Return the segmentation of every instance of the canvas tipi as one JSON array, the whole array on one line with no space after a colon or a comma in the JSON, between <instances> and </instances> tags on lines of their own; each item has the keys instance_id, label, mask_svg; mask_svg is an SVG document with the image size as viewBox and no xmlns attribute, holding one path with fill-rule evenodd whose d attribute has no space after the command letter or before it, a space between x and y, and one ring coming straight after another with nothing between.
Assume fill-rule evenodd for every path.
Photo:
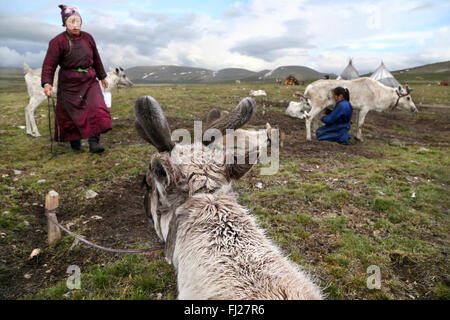
<instances>
[{"instance_id":1,"label":"canvas tipi","mask_svg":"<svg viewBox=\"0 0 450 320\"><path fill-rule=\"evenodd\" d=\"M381 62L381 64L375 71L371 76L370 78L378 81L386 86L397 88L401 85L400 84L389 71L388 71L383 62Z\"/></svg>"},{"instance_id":2,"label":"canvas tipi","mask_svg":"<svg viewBox=\"0 0 450 320\"><path fill-rule=\"evenodd\" d=\"M351 60L350 58L349 63L346 68L345 68L337 79L338 80L351 80L359 78L359 74L355 67L354 67L352 63L352 58Z\"/></svg>"}]
</instances>

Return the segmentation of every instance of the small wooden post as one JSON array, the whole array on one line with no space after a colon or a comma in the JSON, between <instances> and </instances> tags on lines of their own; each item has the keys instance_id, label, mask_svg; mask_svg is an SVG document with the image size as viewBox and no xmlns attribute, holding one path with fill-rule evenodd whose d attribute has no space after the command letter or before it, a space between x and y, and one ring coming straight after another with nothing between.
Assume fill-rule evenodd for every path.
<instances>
[{"instance_id":1,"label":"small wooden post","mask_svg":"<svg viewBox=\"0 0 450 320\"><path fill-rule=\"evenodd\" d=\"M59 195L56 191L52 190L46 195L45 204L45 209L47 210L49 217L50 217L56 221L57 221L56 212L54 212L58 207L59 203ZM51 245L57 242L61 239L61 233L59 228L49 219L48 220L48 244Z\"/></svg>"}]
</instances>

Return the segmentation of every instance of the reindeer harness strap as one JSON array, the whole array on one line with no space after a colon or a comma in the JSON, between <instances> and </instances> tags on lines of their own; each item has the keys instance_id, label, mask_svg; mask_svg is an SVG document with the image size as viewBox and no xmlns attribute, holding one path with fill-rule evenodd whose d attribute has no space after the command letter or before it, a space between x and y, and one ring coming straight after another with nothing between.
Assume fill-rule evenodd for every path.
<instances>
[{"instance_id":1,"label":"reindeer harness strap","mask_svg":"<svg viewBox=\"0 0 450 320\"><path fill-rule=\"evenodd\" d=\"M398 106L400 99L409 95L409 93L404 94L400 94L396 89L396 92L398 96L398 98L395 104L392 106L390 108L391 111L395 109Z\"/></svg>"}]
</instances>

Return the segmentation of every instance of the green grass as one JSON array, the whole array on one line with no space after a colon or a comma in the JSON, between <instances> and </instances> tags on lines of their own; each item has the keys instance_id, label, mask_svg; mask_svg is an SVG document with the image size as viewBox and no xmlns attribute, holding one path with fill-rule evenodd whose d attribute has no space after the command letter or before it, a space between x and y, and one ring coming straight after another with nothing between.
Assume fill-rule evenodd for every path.
<instances>
[{"instance_id":1,"label":"green grass","mask_svg":"<svg viewBox=\"0 0 450 320\"><path fill-rule=\"evenodd\" d=\"M429 151L419 151L423 144L409 144L404 148L393 147L382 141L369 139L359 146L374 157L349 155L345 151L301 158L281 158L279 171L274 176L260 176L256 167L252 177L247 176L233 184L241 203L247 206L268 235L290 258L318 275L330 299L410 299L410 295L427 299L449 299L448 277L449 211L450 159L447 134L443 131L439 137L444 144L425 145ZM43 198L50 189L55 189L82 212L89 205L84 196L88 189L99 191L136 177L147 169L149 156L156 150L142 143L115 144L100 157L86 152L75 156L67 144L56 146L63 154L50 160L46 102L36 110L36 118L42 138L30 138L17 126L24 125L24 107L28 101L24 86L0 90L0 140L0 233L5 233L4 243L9 247L16 246L19 253L6 256L6 263L0 266L0 279L8 278L14 266L26 260L34 247L23 238L35 229L25 223L41 224L32 211L33 201L43 205ZM104 265L93 264L82 270L81 290L67 290L65 274L50 286L32 294L25 294L23 298L46 299L174 299L176 295L176 277L173 267L167 264L161 255L132 255L113 259ZM273 84L218 84L204 85L137 86L131 89L114 90L112 116L120 118L107 138L119 141L133 132L133 103L139 95L152 95L160 102L167 116L190 120L204 119L212 107L230 111L250 90L264 89L269 95L258 101L289 102L293 93L304 88L280 86ZM450 104L448 88L415 83L413 97L416 102ZM55 246L41 249L54 259L70 257L71 237L66 236ZM366 285L367 269L371 265L379 266L382 273L382 290L369 290ZM413 128L400 125L391 129L400 137L410 137ZM426 112L419 114L416 121L432 121L437 114ZM255 188L255 179L265 186L261 189ZM287 142L297 142L298 137L289 137ZM17 176L13 170L22 170Z\"/></svg>"},{"instance_id":2,"label":"green grass","mask_svg":"<svg viewBox=\"0 0 450 320\"><path fill-rule=\"evenodd\" d=\"M404 83L419 83L430 82L434 84L438 82L444 81L448 81L450 77L450 72L446 71L448 72L428 73L410 73L412 74L402 73L404 74L395 73L394 76L399 82Z\"/></svg>"},{"instance_id":3,"label":"green grass","mask_svg":"<svg viewBox=\"0 0 450 320\"><path fill-rule=\"evenodd\" d=\"M80 289L69 290L64 280L50 288L43 290L35 296L25 298L42 299L64 299L83 300L90 299L94 300L117 299L136 300L159 299L174 299L176 296L175 275L172 267L167 264L162 258L148 262L143 256L131 255L123 258L113 264L105 266L96 265L81 273Z\"/></svg>"}]
</instances>

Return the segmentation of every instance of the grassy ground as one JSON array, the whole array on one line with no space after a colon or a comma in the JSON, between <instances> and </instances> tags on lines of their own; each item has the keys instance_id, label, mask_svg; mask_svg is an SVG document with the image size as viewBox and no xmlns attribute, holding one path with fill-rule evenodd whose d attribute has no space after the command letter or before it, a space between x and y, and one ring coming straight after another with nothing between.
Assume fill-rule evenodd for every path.
<instances>
[{"instance_id":1,"label":"grassy ground","mask_svg":"<svg viewBox=\"0 0 450 320\"><path fill-rule=\"evenodd\" d=\"M402 74L398 73L394 73L394 76L398 81L403 82L416 83L425 82L429 82L433 84L440 83L438 82L445 81L449 81L450 77L450 72L446 71L447 72L431 73L416 73L412 74L404 73Z\"/></svg>"},{"instance_id":2,"label":"grassy ground","mask_svg":"<svg viewBox=\"0 0 450 320\"><path fill-rule=\"evenodd\" d=\"M42 299L170 299L176 298L176 276L172 267L165 262L162 253L122 256L98 252L81 245L72 247L73 239L67 236L51 248L45 245L46 225L42 208L45 195L52 188L61 194L61 213L58 218L66 224L72 222L72 230L105 245L134 247L151 245L157 239L144 218L141 207L142 195L137 184L139 177L147 168L150 155L155 150L137 137L133 127L133 103L140 95L152 95L160 102L168 118L172 130L183 126L192 130L192 120L201 120L212 107L230 111L250 90L265 89L269 96L259 100L259 107L264 103L270 111L263 116L259 108L257 121L250 125L261 126L267 121L278 126L287 133L281 153L280 170L273 176L260 176L258 166L234 186L242 203L248 206L272 239L296 262L318 277L320 284L331 299L450 299L449 254L449 151L448 109L427 109L430 104L450 105L450 88L416 84L413 97L421 111L416 118L407 118L401 113L367 116L366 142L347 148L333 144L304 141L304 122L284 117L284 108L268 107L289 102L294 92L305 87L289 87L272 84L173 85L114 90L112 113L114 129L102 137L107 149L101 156L88 153L73 155L68 145L56 145L57 150L65 154L50 158L47 107L45 102L36 112L36 120L43 138L26 137L23 108L29 100L24 87L18 86L0 91L0 192L0 297ZM68 265L81 266L81 290L69 290L66 285ZM367 289L367 267L377 265L381 271L381 290ZM86 190L94 190L101 195L92 201L85 198ZM404 147L392 146L388 143L393 136L405 142ZM39 247L42 251L40 255L29 260L30 251ZM103 220L95 223L90 217L95 214L102 216ZM259 181L264 185L262 189L255 187Z\"/></svg>"}]
</instances>

